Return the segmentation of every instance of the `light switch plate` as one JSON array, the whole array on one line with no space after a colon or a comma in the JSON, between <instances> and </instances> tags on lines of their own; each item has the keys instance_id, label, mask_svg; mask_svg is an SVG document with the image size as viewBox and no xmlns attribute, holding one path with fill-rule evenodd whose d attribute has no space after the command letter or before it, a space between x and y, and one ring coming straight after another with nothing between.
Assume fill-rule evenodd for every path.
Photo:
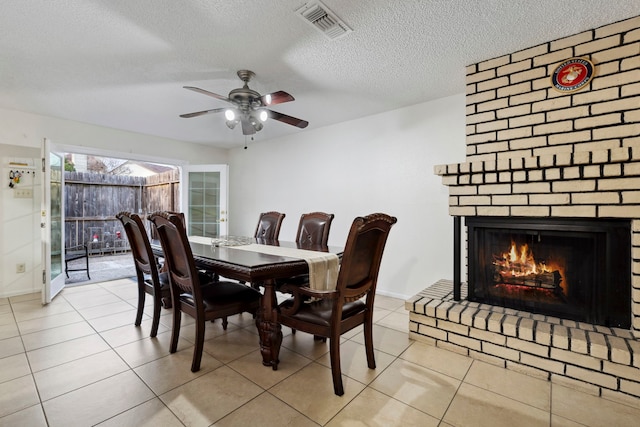
<instances>
[{"instance_id":1,"label":"light switch plate","mask_svg":"<svg viewBox=\"0 0 640 427\"><path fill-rule=\"evenodd\" d=\"M14 198L32 198L33 196L33 189L29 188L15 188L13 191L14 194Z\"/></svg>"}]
</instances>

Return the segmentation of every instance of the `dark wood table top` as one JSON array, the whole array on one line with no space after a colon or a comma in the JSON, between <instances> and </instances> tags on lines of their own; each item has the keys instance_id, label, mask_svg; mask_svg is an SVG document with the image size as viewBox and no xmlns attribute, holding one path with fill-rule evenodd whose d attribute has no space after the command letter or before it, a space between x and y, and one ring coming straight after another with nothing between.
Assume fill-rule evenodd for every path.
<instances>
[{"instance_id":1,"label":"dark wood table top","mask_svg":"<svg viewBox=\"0 0 640 427\"><path fill-rule=\"evenodd\" d=\"M268 254L245 250L239 250L231 246L217 246L210 244L200 243L191 241L190 244L197 267L212 271L227 278L254 283L260 283L264 281L290 277L296 275L308 273L308 264L304 259ZM334 253L341 256L343 248L330 246L321 247L317 246L300 246L296 242L280 241L270 241L259 239L249 239L256 244L285 247L324 252ZM159 241L155 240L151 242L153 252L162 257L162 249Z\"/></svg>"}]
</instances>

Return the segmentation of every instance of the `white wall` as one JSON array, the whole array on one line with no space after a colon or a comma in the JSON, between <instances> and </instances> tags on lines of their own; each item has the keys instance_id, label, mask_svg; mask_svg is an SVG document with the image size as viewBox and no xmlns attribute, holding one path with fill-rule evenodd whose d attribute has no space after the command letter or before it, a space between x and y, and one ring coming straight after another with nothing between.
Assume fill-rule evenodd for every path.
<instances>
[{"instance_id":1,"label":"white wall","mask_svg":"<svg viewBox=\"0 0 640 427\"><path fill-rule=\"evenodd\" d=\"M43 138L48 138L63 148L90 154L106 154L137 159L179 164L224 163L228 162L228 150L117 130L70 121L9 110L0 110L0 169L4 176L9 161L20 160L36 165L40 164L40 148ZM8 185L8 176L4 177L0 191L0 298L38 291L42 288L41 279L40 195L40 175L37 176L33 199L16 199ZM25 262L27 268L25 273L16 273L16 264Z\"/></svg>"},{"instance_id":2,"label":"white wall","mask_svg":"<svg viewBox=\"0 0 640 427\"><path fill-rule=\"evenodd\" d=\"M0 297L36 292L42 288L41 279L41 265L40 200L41 191L40 178L40 172L36 167L40 162L40 151L34 148L28 148L16 146L0 145L0 170L3 178L1 182L0 193ZM14 189L9 187L9 173L16 170L25 172L19 184L15 184ZM32 198L14 198L16 189L30 189L34 192ZM25 263L25 273L16 273L16 267L17 263ZM14 166L11 162L27 164L31 167Z\"/></svg>"},{"instance_id":3,"label":"white wall","mask_svg":"<svg viewBox=\"0 0 640 427\"><path fill-rule=\"evenodd\" d=\"M119 156L133 159L173 161L179 163L189 162L193 164L212 163L226 163L228 159L228 150L148 135L124 131L66 120L32 114L11 110L0 109L0 144L7 144L40 148L42 140L46 137L56 144L65 147L74 147L75 151L92 154L112 153L113 157Z\"/></svg>"},{"instance_id":4,"label":"white wall","mask_svg":"<svg viewBox=\"0 0 640 427\"><path fill-rule=\"evenodd\" d=\"M398 223L392 228L383 259L378 286L379 293L401 297L412 296L437 280L453 277L453 221L448 215L448 192L433 171L433 165L464 161L465 155L465 97L462 94L291 136L275 141L250 143L247 149L232 149L230 155L230 234L252 235L260 212L274 210L287 213L280 235L281 240L294 240L300 214L317 210L335 214L329 244L343 246L353 218L375 212L383 212L398 217Z\"/></svg>"},{"instance_id":5,"label":"white wall","mask_svg":"<svg viewBox=\"0 0 640 427\"><path fill-rule=\"evenodd\" d=\"M0 157L12 156L37 160L42 139L46 137L65 147L74 147L76 152L126 154L133 159L168 161L196 164L229 162L230 168L230 234L253 235L259 212L275 210L287 213L280 238L293 240L301 213L319 210L334 213L336 217L331 230L330 244L343 246L353 217L379 211L397 216L398 222L391 232L384 257L379 280L379 293L403 297L412 296L440 278L452 278L452 221L448 214L447 191L433 171L433 165L463 161L465 156L465 100L462 94L337 125L304 132L274 141L250 143L248 149L224 150L48 117L0 109ZM0 252L1 256L0 297L36 291L40 272L39 203L37 194L22 220L10 214L14 201L4 190L0 202ZM14 249L11 240L14 235L23 236L20 254L34 254L27 262L28 274L16 275Z\"/></svg>"}]
</instances>

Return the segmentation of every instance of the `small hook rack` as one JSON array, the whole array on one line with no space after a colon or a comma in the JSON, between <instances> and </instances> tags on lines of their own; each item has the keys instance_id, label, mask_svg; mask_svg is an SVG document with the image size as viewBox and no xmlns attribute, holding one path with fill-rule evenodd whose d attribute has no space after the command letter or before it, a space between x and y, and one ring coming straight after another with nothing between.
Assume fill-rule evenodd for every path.
<instances>
[{"instance_id":1,"label":"small hook rack","mask_svg":"<svg viewBox=\"0 0 640 427\"><path fill-rule=\"evenodd\" d=\"M31 176L34 180L36 172L35 170L23 169L10 169L8 174L9 182L9 187L14 188L16 184L20 184L23 177L27 177Z\"/></svg>"}]
</instances>

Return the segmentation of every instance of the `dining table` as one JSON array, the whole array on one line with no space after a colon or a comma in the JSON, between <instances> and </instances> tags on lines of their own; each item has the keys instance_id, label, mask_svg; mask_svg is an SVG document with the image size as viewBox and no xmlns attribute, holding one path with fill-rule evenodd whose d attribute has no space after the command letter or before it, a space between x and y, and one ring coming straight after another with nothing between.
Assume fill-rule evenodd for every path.
<instances>
[{"instance_id":1,"label":"dining table","mask_svg":"<svg viewBox=\"0 0 640 427\"><path fill-rule=\"evenodd\" d=\"M309 257L314 255L341 258L343 248L334 246L305 245L294 242L244 237L223 236L215 238L188 236L196 267L226 278L244 282L262 290L263 295L256 319L263 365L272 367L273 370L277 370L282 336L281 326L278 321L278 305L276 293L276 284L284 282L288 278L308 274L310 270ZM151 240L151 246L155 256L162 257L162 248L159 240ZM333 271L333 276L337 275L337 271Z\"/></svg>"}]
</instances>

